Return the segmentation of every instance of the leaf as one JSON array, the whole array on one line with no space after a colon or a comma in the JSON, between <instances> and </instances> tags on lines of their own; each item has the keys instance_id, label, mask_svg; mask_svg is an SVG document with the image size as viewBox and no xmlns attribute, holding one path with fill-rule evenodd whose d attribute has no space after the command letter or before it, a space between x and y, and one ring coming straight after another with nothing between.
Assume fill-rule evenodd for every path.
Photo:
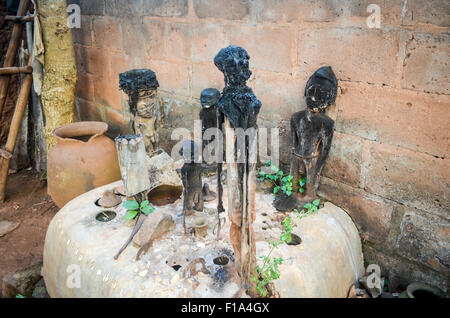
<instances>
[{"instance_id":1,"label":"leaf","mask_svg":"<svg viewBox=\"0 0 450 318\"><path fill-rule=\"evenodd\" d=\"M299 188L299 192L302 193L306 192L305 191L305 189L303 188Z\"/></svg>"},{"instance_id":2,"label":"leaf","mask_svg":"<svg viewBox=\"0 0 450 318\"><path fill-rule=\"evenodd\" d=\"M292 191L287 191L286 194L288 196L290 196L292 193Z\"/></svg>"},{"instance_id":3,"label":"leaf","mask_svg":"<svg viewBox=\"0 0 450 318\"><path fill-rule=\"evenodd\" d=\"M127 220L131 220L136 217L136 216L138 213L138 211L136 210L128 210L124 218Z\"/></svg>"},{"instance_id":4,"label":"leaf","mask_svg":"<svg viewBox=\"0 0 450 318\"><path fill-rule=\"evenodd\" d=\"M271 160L270 160L264 165L267 167L271 165Z\"/></svg>"},{"instance_id":5,"label":"leaf","mask_svg":"<svg viewBox=\"0 0 450 318\"><path fill-rule=\"evenodd\" d=\"M318 207L320 203L320 199L317 199L313 201L313 204Z\"/></svg>"},{"instance_id":6,"label":"leaf","mask_svg":"<svg viewBox=\"0 0 450 318\"><path fill-rule=\"evenodd\" d=\"M128 200L130 201L126 201L123 205L126 209L131 210L135 210L139 209L139 205L136 201L132 200Z\"/></svg>"},{"instance_id":7,"label":"leaf","mask_svg":"<svg viewBox=\"0 0 450 318\"><path fill-rule=\"evenodd\" d=\"M141 204L141 208L147 207L149 205L149 201L148 200L144 200Z\"/></svg>"},{"instance_id":8,"label":"leaf","mask_svg":"<svg viewBox=\"0 0 450 318\"><path fill-rule=\"evenodd\" d=\"M151 213L155 210L155 208L151 206L147 206L143 208L142 207L141 212L144 213L145 215L149 215Z\"/></svg>"},{"instance_id":9,"label":"leaf","mask_svg":"<svg viewBox=\"0 0 450 318\"><path fill-rule=\"evenodd\" d=\"M26 298L24 295L18 294L14 297L17 298Z\"/></svg>"},{"instance_id":10,"label":"leaf","mask_svg":"<svg viewBox=\"0 0 450 318\"><path fill-rule=\"evenodd\" d=\"M304 206L304 208L308 209L309 210L314 206L310 203L306 203Z\"/></svg>"}]
</instances>

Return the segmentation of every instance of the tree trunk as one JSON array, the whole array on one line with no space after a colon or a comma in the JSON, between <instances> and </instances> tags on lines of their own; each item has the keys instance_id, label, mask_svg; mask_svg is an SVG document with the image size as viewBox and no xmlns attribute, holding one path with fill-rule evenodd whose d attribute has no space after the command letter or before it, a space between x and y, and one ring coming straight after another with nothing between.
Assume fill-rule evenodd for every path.
<instances>
[{"instance_id":1,"label":"tree trunk","mask_svg":"<svg viewBox=\"0 0 450 318\"><path fill-rule=\"evenodd\" d=\"M77 73L75 57L71 31L67 24L68 17L66 12L67 4L65 0L38 0L39 10L39 16L42 29L43 40L45 49L45 70L42 89L42 101L46 116L46 125L44 130L47 149L47 154L52 147L56 144L56 140L51 136L51 131L56 128L74 121L74 109L75 89L77 78Z\"/></svg>"}]
</instances>

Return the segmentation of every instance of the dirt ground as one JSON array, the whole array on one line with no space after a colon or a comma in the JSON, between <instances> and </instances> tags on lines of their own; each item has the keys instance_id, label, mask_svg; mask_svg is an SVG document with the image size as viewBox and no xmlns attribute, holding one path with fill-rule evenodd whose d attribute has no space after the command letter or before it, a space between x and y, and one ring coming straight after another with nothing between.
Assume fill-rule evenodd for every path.
<instances>
[{"instance_id":1,"label":"dirt ground","mask_svg":"<svg viewBox=\"0 0 450 318\"><path fill-rule=\"evenodd\" d=\"M0 221L6 220L13 222L20 222L20 226L13 231L0 238L0 283L6 273L34 264L42 259L43 249L46 231L49 223L58 210L55 204L47 194L46 182L42 180L39 174L32 170L24 170L8 176L7 189L6 193L7 197L6 202L0 204ZM1 282L0 284L0 297L1 295Z\"/></svg>"}]
</instances>

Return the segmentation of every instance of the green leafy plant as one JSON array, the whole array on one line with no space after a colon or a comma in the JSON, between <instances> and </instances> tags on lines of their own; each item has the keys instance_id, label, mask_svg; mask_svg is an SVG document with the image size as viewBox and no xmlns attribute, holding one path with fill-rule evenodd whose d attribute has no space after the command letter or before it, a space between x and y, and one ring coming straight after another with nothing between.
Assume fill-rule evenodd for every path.
<instances>
[{"instance_id":1,"label":"green leafy plant","mask_svg":"<svg viewBox=\"0 0 450 318\"><path fill-rule=\"evenodd\" d=\"M307 177L303 177L298 180L299 188L299 192L303 194L305 192L306 178Z\"/></svg>"},{"instance_id":2,"label":"green leafy plant","mask_svg":"<svg viewBox=\"0 0 450 318\"><path fill-rule=\"evenodd\" d=\"M274 185L273 192L276 196L281 192L289 196L292 194L293 186L293 176L289 174L284 176L284 172L274 165L271 165L271 161L268 161L265 166L268 167L270 166L273 173L266 173L260 170L258 174L260 181L268 180ZM304 191L303 187L299 187L303 189L303 193Z\"/></svg>"},{"instance_id":3,"label":"green leafy plant","mask_svg":"<svg viewBox=\"0 0 450 318\"><path fill-rule=\"evenodd\" d=\"M288 243L292 240L292 233L293 223L291 217L286 217L282 222L282 224L284 229L280 236L279 241L273 241L269 242L271 248L268 254L260 257L263 262L263 266L256 265L256 269L257 277L252 277L251 280L256 283L256 289L261 297L266 297L268 292L267 288L267 284L274 280L278 279L280 276L279 265L281 265L283 261L283 258L272 258L270 257L273 251L281 245L281 244Z\"/></svg>"},{"instance_id":4,"label":"green leafy plant","mask_svg":"<svg viewBox=\"0 0 450 318\"><path fill-rule=\"evenodd\" d=\"M154 211L155 209L154 207L150 205L148 200L143 201L140 205L137 201L132 200L128 200L122 205L127 209L127 213L126 213L124 218L127 220L131 220L135 218L139 213L144 213L142 214L148 215Z\"/></svg>"},{"instance_id":5,"label":"green leafy plant","mask_svg":"<svg viewBox=\"0 0 450 318\"><path fill-rule=\"evenodd\" d=\"M25 296L21 294L18 294L14 297L17 298L27 298Z\"/></svg>"},{"instance_id":6,"label":"green leafy plant","mask_svg":"<svg viewBox=\"0 0 450 318\"><path fill-rule=\"evenodd\" d=\"M297 215L300 219L307 216L317 212L320 204L320 199L316 199L310 203L306 203L304 206L304 208L300 212L296 209L293 210Z\"/></svg>"}]
</instances>

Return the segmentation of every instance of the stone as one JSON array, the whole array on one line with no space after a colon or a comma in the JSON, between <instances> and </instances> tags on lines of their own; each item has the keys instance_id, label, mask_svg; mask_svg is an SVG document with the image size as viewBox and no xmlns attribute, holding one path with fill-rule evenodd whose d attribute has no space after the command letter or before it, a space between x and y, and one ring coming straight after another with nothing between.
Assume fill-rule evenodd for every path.
<instances>
[{"instance_id":1,"label":"stone","mask_svg":"<svg viewBox=\"0 0 450 318\"><path fill-rule=\"evenodd\" d=\"M156 210L154 212L145 217L146 218L143 223L139 231L134 238L133 241L135 244L141 247L148 242L157 240L161 238L166 234L175 229L175 225L172 216Z\"/></svg>"},{"instance_id":2,"label":"stone","mask_svg":"<svg viewBox=\"0 0 450 318\"><path fill-rule=\"evenodd\" d=\"M182 181L175 169L175 163L173 159L167 153L162 150L158 150L158 152L154 153L151 157L147 157L146 162L146 166L148 167L150 180L150 189L153 189L161 185L173 186L178 187L182 187Z\"/></svg>"},{"instance_id":3,"label":"stone","mask_svg":"<svg viewBox=\"0 0 450 318\"><path fill-rule=\"evenodd\" d=\"M4 298L13 298L17 295L20 294L26 297L31 297L35 288L41 277L42 262L9 273L3 277L2 286L2 293Z\"/></svg>"},{"instance_id":4,"label":"stone","mask_svg":"<svg viewBox=\"0 0 450 318\"><path fill-rule=\"evenodd\" d=\"M50 297L47 292L46 285L45 287L45 282L43 278L41 278L36 285L34 289L32 294L32 298L50 298Z\"/></svg>"},{"instance_id":5,"label":"stone","mask_svg":"<svg viewBox=\"0 0 450 318\"><path fill-rule=\"evenodd\" d=\"M13 231L20 226L20 222L1 221L0 224L0 237L2 237L7 234Z\"/></svg>"},{"instance_id":6,"label":"stone","mask_svg":"<svg viewBox=\"0 0 450 318\"><path fill-rule=\"evenodd\" d=\"M378 297L382 292L381 282L380 280L380 284L374 284L372 280L374 279L369 275L370 276L365 276L360 279L359 282L359 283L363 285L363 286L370 295L374 298Z\"/></svg>"},{"instance_id":7,"label":"stone","mask_svg":"<svg viewBox=\"0 0 450 318\"><path fill-rule=\"evenodd\" d=\"M401 232L397 239L396 246L399 254L413 261L417 261L426 266L445 273L450 266L450 256L448 252L450 249L450 223L448 219L441 218L428 215L424 212L412 209L408 209L405 213L400 226Z\"/></svg>"}]
</instances>

